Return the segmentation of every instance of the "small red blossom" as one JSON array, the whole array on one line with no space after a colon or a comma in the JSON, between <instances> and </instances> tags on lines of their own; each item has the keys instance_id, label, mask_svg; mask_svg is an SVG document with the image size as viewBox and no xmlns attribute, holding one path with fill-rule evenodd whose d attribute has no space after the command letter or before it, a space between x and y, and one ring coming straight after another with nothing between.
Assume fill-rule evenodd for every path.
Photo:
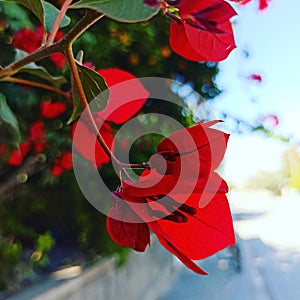
<instances>
[{"instance_id":1,"label":"small red blossom","mask_svg":"<svg viewBox=\"0 0 300 300\"><path fill-rule=\"evenodd\" d=\"M53 53L53 54L49 56L50 59L54 64L57 69L61 69L65 66L66 62L66 58L63 53L58 52L57 53Z\"/></svg>"},{"instance_id":2,"label":"small red blossom","mask_svg":"<svg viewBox=\"0 0 300 300\"><path fill-rule=\"evenodd\" d=\"M259 10L263 10L267 8L268 6L268 4L269 0L259 0ZM236 2L242 5L245 5L252 1L253 0L232 0L230 1Z\"/></svg>"},{"instance_id":3,"label":"small red blossom","mask_svg":"<svg viewBox=\"0 0 300 300\"><path fill-rule=\"evenodd\" d=\"M0 156L4 155L5 154L7 150L7 146L4 144L0 144Z\"/></svg>"},{"instance_id":4,"label":"small red blossom","mask_svg":"<svg viewBox=\"0 0 300 300\"><path fill-rule=\"evenodd\" d=\"M42 152L46 146L47 144L46 139L45 124L41 121L37 121L30 125L29 130L29 139L32 144L33 144L33 148L36 153Z\"/></svg>"},{"instance_id":5,"label":"small red blossom","mask_svg":"<svg viewBox=\"0 0 300 300\"><path fill-rule=\"evenodd\" d=\"M273 128L279 125L279 120L277 116L273 114L268 114L270 115L267 115L262 118L262 122L265 127L269 128Z\"/></svg>"},{"instance_id":6,"label":"small red blossom","mask_svg":"<svg viewBox=\"0 0 300 300\"><path fill-rule=\"evenodd\" d=\"M26 28L21 30L17 32L12 42L12 44L15 48L31 53L38 49L42 45L44 34L44 29L42 25L40 25L34 30L33 30ZM61 53L55 53L50 56L50 59L58 69L60 69L64 67L66 63L66 59L64 55ZM63 37L63 33L62 31L58 31L57 36L56 34L55 41L56 41L62 38Z\"/></svg>"},{"instance_id":7,"label":"small red blossom","mask_svg":"<svg viewBox=\"0 0 300 300\"><path fill-rule=\"evenodd\" d=\"M42 102L40 106L40 110L42 117L49 119L52 119L57 117L66 111L66 106L64 103L60 102Z\"/></svg>"},{"instance_id":8,"label":"small red blossom","mask_svg":"<svg viewBox=\"0 0 300 300\"><path fill-rule=\"evenodd\" d=\"M7 164L11 166L16 166L20 165L23 161L25 157L29 152L31 148L31 147L30 143L26 141L27 142L23 142L19 147L19 148L13 150L10 155L8 159Z\"/></svg>"},{"instance_id":9,"label":"small red blossom","mask_svg":"<svg viewBox=\"0 0 300 300\"><path fill-rule=\"evenodd\" d=\"M170 44L172 49L178 54L189 60L198 61L208 61L217 62L225 59L236 46L235 43L230 19L237 14L230 4L222 0L196 1L182 0L180 1L175 1L176 3L175 7L179 9L180 18L171 23L170 32Z\"/></svg>"},{"instance_id":10,"label":"small red blossom","mask_svg":"<svg viewBox=\"0 0 300 300\"><path fill-rule=\"evenodd\" d=\"M262 76L258 74L251 74L249 77L249 79L256 81L260 83L262 82Z\"/></svg>"},{"instance_id":11,"label":"small red blossom","mask_svg":"<svg viewBox=\"0 0 300 300\"><path fill-rule=\"evenodd\" d=\"M102 124L100 127L100 132L108 147L113 151L112 147L113 143L113 135L110 123L121 124L126 122L135 114L139 111L144 104L149 94L149 93L143 86L138 79L128 72L116 68L114 69L102 69L97 71L100 75L104 77L110 91L110 96L107 105L103 111L94 114L94 118L97 124ZM90 128L88 120L80 120L73 125L72 135L73 137L73 142L76 149L81 155L92 162L94 162L98 168L103 164L107 163L111 160L99 144L95 137L95 132ZM75 130L78 137L74 139Z\"/></svg>"},{"instance_id":12,"label":"small red blossom","mask_svg":"<svg viewBox=\"0 0 300 300\"><path fill-rule=\"evenodd\" d=\"M63 170L68 170L72 169L73 166L72 161L72 156L71 152L65 152L61 154L61 155L56 161L54 165L52 166L51 170L51 174L56 177L59 177L65 171Z\"/></svg>"},{"instance_id":13,"label":"small red blossom","mask_svg":"<svg viewBox=\"0 0 300 300\"><path fill-rule=\"evenodd\" d=\"M92 62L88 61L86 62L84 62L83 65L93 70L95 70L95 67Z\"/></svg>"},{"instance_id":14,"label":"small red blossom","mask_svg":"<svg viewBox=\"0 0 300 300\"><path fill-rule=\"evenodd\" d=\"M228 135L220 131L208 127L216 122L211 122L177 131L157 145L157 152L151 162L151 171L145 170L137 184L127 181L123 182L121 190L112 194L112 201L113 205L109 212L107 223L108 233L118 245L130 247L138 251L144 251L150 241L150 230L155 234L162 245L181 260L189 268L199 274L207 274L201 268L192 261L205 258L230 245L234 244L235 240L230 210L226 196L228 189L226 182L214 171L220 163L223 158L227 143ZM165 166L164 172L160 169L164 162Z\"/></svg>"},{"instance_id":15,"label":"small red blossom","mask_svg":"<svg viewBox=\"0 0 300 300\"><path fill-rule=\"evenodd\" d=\"M58 165L54 164L56 165L53 165L51 169L51 173L54 177L58 177L61 176L64 170L62 167L63 166Z\"/></svg>"},{"instance_id":16,"label":"small red blossom","mask_svg":"<svg viewBox=\"0 0 300 300\"><path fill-rule=\"evenodd\" d=\"M15 48L31 53L33 52L41 46L43 39L44 31L42 26L38 26L34 31L30 29L26 28L21 30L17 32L12 42L12 44Z\"/></svg>"}]
</instances>

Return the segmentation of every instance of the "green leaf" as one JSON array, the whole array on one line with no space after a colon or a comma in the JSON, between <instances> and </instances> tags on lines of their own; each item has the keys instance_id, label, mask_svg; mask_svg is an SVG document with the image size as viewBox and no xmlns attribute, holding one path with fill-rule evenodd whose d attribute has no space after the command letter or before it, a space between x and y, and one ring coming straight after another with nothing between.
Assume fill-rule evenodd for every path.
<instances>
[{"instance_id":1,"label":"green leaf","mask_svg":"<svg viewBox=\"0 0 300 300\"><path fill-rule=\"evenodd\" d=\"M21 140L21 136L18 121L14 114L11 110L7 103L6 98L4 94L0 93L0 118L8 127L13 137L15 144L19 144Z\"/></svg>"},{"instance_id":2,"label":"green leaf","mask_svg":"<svg viewBox=\"0 0 300 300\"><path fill-rule=\"evenodd\" d=\"M78 62L76 62L79 74L86 97L88 102L91 103L91 109L93 113L99 112L104 109L107 103L109 96L109 91L103 77L93 70L82 65ZM72 79L72 96L74 104L73 112L68 122L68 124L76 120L83 110L83 106L77 89Z\"/></svg>"},{"instance_id":3,"label":"green leaf","mask_svg":"<svg viewBox=\"0 0 300 300\"><path fill-rule=\"evenodd\" d=\"M19 69L17 73L25 73L33 75L41 79L45 80L53 85L54 87L59 88L68 81L64 77L60 76L53 76L43 67L39 66L34 63L31 63L27 65L26 66ZM29 54L25 52L17 49L16 48L16 52L15 61L16 61Z\"/></svg>"},{"instance_id":4,"label":"green leaf","mask_svg":"<svg viewBox=\"0 0 300 300\"><path fill-rule=\"evenodd\" d=\"M38 18L42 25L43 23L44 25L44 7L42 1L43 0L5 0L3 1L10 2L15 2L24 6L32 12Z\"/></svg>"},{"instance_id":5,"label":"green leaf","mask_svg":"<svg viewBox=\"0 0 300 300\"><path fill-rule=\"evenodd\" d=\"M159 8L151 8L145 5L143 0L82 0L69 7L72 8L88 8L96 10L104 14L110 18L122 22L128 22L128 23L144 21L149 19L159 12Z\"/></svg>"},{"instance_id":6,"label":"green leaf","mask_svg":"<svg viewBox=\"0 0 300 300\"><path fill-rule=\"evenodd\" d=\"M14 31L18 31L26 27L27 28L32 28L34 27L30 19L29 14L30 16L30 11L22 6L17 4L18 3L4 1L3 3L3 7L2 8L5 15L9 20L9 28Z\"/></svg>"},{"instance_id":7,"label":"green leaf","mask_svg":"<svg viewBox=\"0 0 300 300\"><path fill-rule=\"evenodd\" d=\"M45 1L43 1L45 9L45 29L48 33L49 32L51 31L56 18L59 12L59 11L56 7L49 3ZM60 24L60 28L68 26L72 20L67 16L65 14Z\"/></svg>"}]
</instances>

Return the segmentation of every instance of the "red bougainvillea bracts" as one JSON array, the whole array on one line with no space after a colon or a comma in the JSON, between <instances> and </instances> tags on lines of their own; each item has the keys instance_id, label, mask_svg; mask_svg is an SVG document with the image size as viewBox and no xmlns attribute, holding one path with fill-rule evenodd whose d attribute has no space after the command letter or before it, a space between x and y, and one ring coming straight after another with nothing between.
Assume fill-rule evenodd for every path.
<instances>
[{"instance_id":1,"label":"red bougainvillea bracts","mask_svg":"<svg viewBox=\"0 0 300 300\"><path fill-rule=\"evenodd\" d=\"M251 74L248 78L259 83L262 83L262 76L258 74Z\"/></svg>"},{"instance_id":2,"label":"red bougainvillea bracts","mask_svg":"<svg viewBox=\"0 0 300 300\"><path fill-rule=\"evenodd\" d=\"M73 166L72 161L72 153L70 152L65 152L61 154L55 162L51 169L51 174L56 177L57 177L61 176L64 171L64 170L68 170L72 169Z\"/></svg>"},{"instance_id":3,"label":"red bougainvillea bracts","mask_svg":"<svg viewBox=\"0 0 300 300\"><path fill-rule=\"evenodd\" d=\"M263 10L267 8L269 4L268 5L269 0L259 0L259 10ZM252 1L253 0L232 0L230 1L236 2L242 5L245 5Z\"/></svg>"},{"instance_id":4,"label":"red bougainvillea bracts","mask_svg":"<svg viewBox=\"0 0 300 300\"><path fill-rule=\"evenodd\" d=\"M113 69L104 69L96 71L102 76L103 76L109 88L114 87L114 88L110 90L110 96L107 105L104 110L93 115L96 123L102 123L98 120L105 120L100 129L100 133L107 145L111 148L113 143L113 135L110 123L121 124L127 121L141 109L145 102L149 94L149 93L133 75L126 71L115 68ZM95 163L98 168L104 163L108 163L110 159L99 144L95 139L94 131L90 128L88 120L84 121L81 120L73 124L73 133L75 130L79 132L82 139L79 141L75 139L74 142L74 146L79 153L88 160ZM134 87L136 93L143 96L143 98L138 98L134 101L127 101L126 93L123 88L118 89L118 83L132 81L132 87ZM91 141L95 141L95 149L90 149ZM132 97L132 90L126 92Z\"/></svg>"},{"instance_id":5,"label":"red bougainvillea bracts","mask_svg":"<svg viewBox=\"0 0 300 300\"><path fill-rule=\"evenodd\" d=\"M26 28L21 30L17 32L12 42L12 45L16 48L22 50L26 52L31 53L38 49L42 45L44 34L44 30L43 26L39 25L35 30L33 30ZM65 57L62 53L58 52L51 55L50 54L50 59L58 69L60 69L64 67L66 63L66 59ZM63 32L59 31L56 36L55 40L57 41L63 37Z\"/></svg>"},{"instance_id":6,"label":"red bougainvillea bracts","mask_svg":"<svg viewBox=\"0 0 300 300\"><path fill-rule=\"evenodd\" d=\"M206 274L201 268L192 261L205 258L230 245L234 244L235 240L230 210L226 196L228 190L226 182L214 171L221 162L227 146L228 134L208 127L216 122L203 123L174 133L169 137L161 141L157 147L157 154L153 155L151 170L145 170L137 184L128 181L124 181L119 191L112 194L112 206L107 219L107 228L113 240L120 245L130 247L138 251L143 251L150 243L150 230L155 234L162 245L181 260L184 264L197 273ZM163 156L166 164L164 173L161 172L161 163L157 159L157 155ZM189 143L187 136L192 136L193 143ZM182 151L178 153L178 144ZM198 163L193 159L198 156ZM188 166L183 167L188 162ZM190 172L184 171L190 169Z\"/></svg>"},{"instance_id":7,"label":"red bougainvillea bracts","mask_svg":"<svg viewBox=\"0 0 300 300\"><path fill-rule=\"evenodd\" d=\"M173 20L170 27L170 44L172 49L178 54L189 60L198 61L208 61L217 62L225 59L236 46L235 43L230 19L237 14L228 2L221 0L198 1L184 0L179 1L164 1L163 6L165 14ZM178 10L176 14L173 13L174 9Z\"/></svg>"},{"instance_id":8,"label":"red bougainvillea bracts","mask_svg":"<svg viewBox=\"0 0 300 300\"><path fill-rule=\"evenodd\" d=\"M13 150L10 154L7 161L7 164L11 166L16 166L20 165L23 161L24 157L28 154L31 148L31 146L29 142L27 141L20 144L20 146L18 148Z\"/></svg>"},{"instance_id":9,"label":"red bougainvillea bracts","mask_svg":"<svg viewBox=\"0 0 300 300\"><path fill-rule=\"evenodd\" d=\"M52 102L42 102L40 106L40 110L42 117L46 118L47 119L52 119L56 118L60 115L66 111L66 106L65 104L61 102L54 101Z\"/></svg>"},{"instance_id":10,"label":"red bougainvillea bracts","mask_svg":"<svg viewBox=\"0 0 300 300\"><path fill-rule=\"evenodd\" d=\"M28 133L28 139L22 143L20 145L18 148L13 150L10 154L7 161L7 164L13 166L17 166L21 164L28 153L32 150L36 153L38 153L42 152L45 148L47 144L46 137L45 126L43 122L41 121L36 121L29 126Z\"/></svg>"}]
</instances>

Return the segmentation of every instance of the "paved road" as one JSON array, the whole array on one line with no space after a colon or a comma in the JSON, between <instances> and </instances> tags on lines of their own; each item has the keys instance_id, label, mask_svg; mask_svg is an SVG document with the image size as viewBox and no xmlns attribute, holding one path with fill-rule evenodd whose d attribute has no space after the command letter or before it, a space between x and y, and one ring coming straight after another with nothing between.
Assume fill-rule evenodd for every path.
<instances>
[{"instance_id":1,"label":"paved road","mask_svg":"<svg viewBox=\"0 0 300 300\"><path fill-rule=\"evenodd\" d=\"M158 299L159 300L239 300L300 300L300 237L298 232L300 227L300 218L295 218L300 208L300 194L287 195L283 197L274 199L274 195L269 198L264 193L259 200L259 195L250 203L246 200L233 209L244 219L236 222L236 231L240 234L239 245L241 249L242 269L240 273L235 272L224 252L205 260L199 264L210 273L207 277L199 276L181 266L176 278L165 294Z\"/></svg>"}]
</instances>

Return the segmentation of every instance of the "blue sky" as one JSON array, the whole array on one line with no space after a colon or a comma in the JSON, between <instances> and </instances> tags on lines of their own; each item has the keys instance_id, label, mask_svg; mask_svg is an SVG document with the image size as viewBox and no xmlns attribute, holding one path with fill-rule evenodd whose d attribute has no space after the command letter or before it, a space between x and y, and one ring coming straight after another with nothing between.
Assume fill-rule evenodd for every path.
<instances>
[{"instance_id":1,"label":"blue sky","mask_svg":"<svg viewBox=\"0 0 300 300\"><path fill-rule=\"evenodd\" d=\"M224 110L240 118L250 119L263 114L274 113L280 118L280 125L276 131L284 134L297 136L299 131L297 123L300 111L300 97L299 93L300 87L300 0L271 0L270 5L264 12L257 11L257 2L253 0L251 3L238 9L239 16L234 21L234 29L237 47L225 61L220 64L220 72L216 82L223 92L214 105L215 109ZM253 73L261 74L263 79L262 85L247 79L247 77ZM245 58L245 50L249 53L249 57Z\"/></svg>"},{"instance_id":2,"label":"blue sky","mask_svg":"<svg viewBox=\"0 0 300 300\"><path fill-rule=\"evenodd\" d=\"M258 11L258 2L253 0L251 4L238 8L239 15L234 20L234 30L237 47L224 62L219 65L220 71L216 79L217 84L223 92L212 105L213 110L229 113L233 116L250 121L260 116L270 114L278 115L280 123L275 132L292 138L291 144L300 144L300 131L299 127L300 111L300 0L271 0L268 8L262 12ZM290 146L273 139L268 139L250 134L238 137L232 136L229 144L224 166L227 179L240 182L253 175L260 170L274 170L280 167L282 152ZM246 79L250 74L260 74L263 79L262 84ZM245 57L245 50L249 53L249 57Z\"/></svg>"}]
</instances>

